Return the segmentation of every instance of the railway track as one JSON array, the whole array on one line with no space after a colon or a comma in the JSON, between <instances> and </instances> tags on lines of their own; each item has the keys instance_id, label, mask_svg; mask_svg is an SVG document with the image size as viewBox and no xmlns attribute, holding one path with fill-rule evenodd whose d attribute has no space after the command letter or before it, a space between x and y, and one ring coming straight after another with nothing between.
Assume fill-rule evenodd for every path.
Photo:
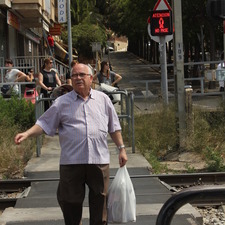
<instances>
[{"instance_id":1,"label":"railway track","mask_svg":"<svg viewBox=\"0 0 225 225\"><path fill-rule=\"evenodd\" d=\"M195 173L191 174L161 175L143 175L131 176L131 178L155 177L159 179L168 189L175 192L180 189L200 185L221 185L225 184L225 173ZM29 192L32 182L56 181L60 178L48 178L46 179L26 179L4 180L0 180L0 210L3 210L8 207L14 207L18 198L24 198ZM221 201L214 200L213 195L211 199L196 200L194 203L195 206L212 205L221 205ZM112 179L114 177L109 177Z\"/></svg>"}]
</instances>

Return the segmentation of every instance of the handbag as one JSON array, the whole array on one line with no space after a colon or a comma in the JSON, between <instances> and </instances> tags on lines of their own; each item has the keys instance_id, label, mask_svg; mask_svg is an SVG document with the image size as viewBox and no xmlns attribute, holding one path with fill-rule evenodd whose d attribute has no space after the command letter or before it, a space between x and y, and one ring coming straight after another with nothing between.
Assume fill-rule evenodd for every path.
<instances>
[{"instance_id":1,"label":"handbag","mask_svg":"<svg viewBox=\"0 0 225 225\"><path fill-rule=\"evenodd\" d=\"M107 210L108 210L108 222L111 223L120 223L135 222L136 220L136 198L134 190L133 185L128 172L126 166L124 166L119 168L114 179L113 180L111 185L108 191Z\"/></svg>"},{"instance_id":2,"label":"handbag","mask_svg":"<svg viewBox=\"0 0 225 225\"><path fill-rule=\"evenodd\" d=\"M8 95L11 94L12 90L11 85L3 85L1 89L1 91L4 95Z\"/></svg>"}]
</instances>

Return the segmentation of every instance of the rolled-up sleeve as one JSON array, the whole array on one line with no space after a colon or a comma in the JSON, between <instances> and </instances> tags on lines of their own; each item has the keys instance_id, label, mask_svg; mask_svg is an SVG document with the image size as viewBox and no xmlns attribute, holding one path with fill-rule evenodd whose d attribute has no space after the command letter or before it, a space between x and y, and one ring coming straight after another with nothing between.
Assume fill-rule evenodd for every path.
<instances>
[{"instance_id":1,"label":"rolled-up sleeve","mask_svg":"<svg viewBox=\"0 0 225 225\"><path fill-rule=\"evenodd\" d=\"M58 103L55 101L51 107L36 121L36 124L40 126L43 129L46 134L50 136L54 136L57 129L59 125L59 112Z\"/></svg>"}]
</instances>

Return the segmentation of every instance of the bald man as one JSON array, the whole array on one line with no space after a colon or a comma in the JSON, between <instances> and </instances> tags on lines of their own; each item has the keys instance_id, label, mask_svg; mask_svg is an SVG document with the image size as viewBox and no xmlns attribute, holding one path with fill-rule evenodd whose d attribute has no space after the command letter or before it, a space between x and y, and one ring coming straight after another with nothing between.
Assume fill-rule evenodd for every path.
<instances>
[{"instance_id":1,"label":"bald man","mask_svg":"<svg viewBox=\"0 0 225 225\"><path fill-rule=\"evenodd\" d=\"M85 183L89 189L90 225L103 225L107 224L107 215L106 198L109 182L109 170L110 156L107 143L107 134L109 133L119 150L119 164L122 168L127 162L127 156L121 133L121 128L117 114L108 96L102 92L91 89L93 77L92 70L88 65L82 64L75 64L71 70L71 76L73 91L59 97L55 100L53 104L37 121L33 127L22 133L17 134L15 138L15 143L18 144L27 138L36 136L44 133L48 135L53 136L58 128L61 149L60 166L60 180L57 193L58 201L64 216L65 225L79 225L82 219L82 207L85 196Z\"/></svg>"}]
</instances>

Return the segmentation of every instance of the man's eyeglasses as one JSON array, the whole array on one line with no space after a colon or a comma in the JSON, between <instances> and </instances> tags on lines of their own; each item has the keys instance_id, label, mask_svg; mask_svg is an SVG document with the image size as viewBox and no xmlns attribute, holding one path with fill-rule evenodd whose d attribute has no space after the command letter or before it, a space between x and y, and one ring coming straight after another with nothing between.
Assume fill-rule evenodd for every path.
<instances>
[{"instance_id":1,"label":"man's eyeglasses","mask_svg":"<svg viewBox=\"0 0 225 225\"><path fill-rule=\"evenodd\" d=\"M78 78L79 75L80 78L84 78L86 75L90 76L90 74L80 73L75 73L77 74L73 74L72 73L71 78L74 79Z\"/></svg>"},{"instance_id":2,"label":"man's eyeglasses","mask_svg":"<svg viewBox=\"0 0 225 225\"><path fill-rule=\"evenodd\" d=\"M51 62L50 60L50 64L53 64L52 60Z\"/></svg>"}]
</instances>

